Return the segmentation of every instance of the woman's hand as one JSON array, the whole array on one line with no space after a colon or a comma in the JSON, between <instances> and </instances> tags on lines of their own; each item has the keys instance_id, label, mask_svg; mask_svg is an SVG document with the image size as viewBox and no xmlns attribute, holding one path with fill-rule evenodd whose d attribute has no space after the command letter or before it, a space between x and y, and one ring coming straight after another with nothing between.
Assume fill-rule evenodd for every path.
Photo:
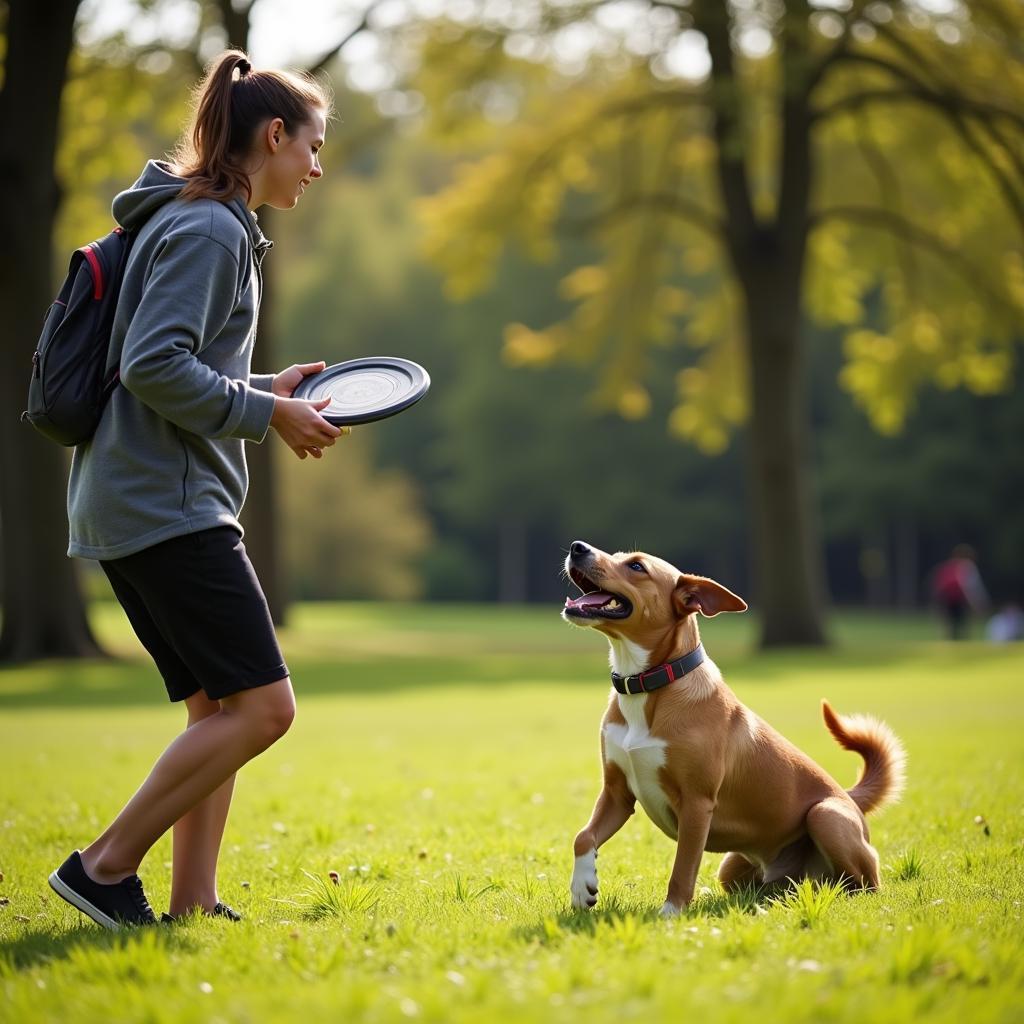
<instances>
[{"instance_id":1,"label":"woman's hand","mask_svg":"<svg viewBox=\"0 0 1024 1024\"><path fill-rule=\"evenodd\" d=\"M321 372L327 366L323 360L315 363L303 364L295 364L278 373L274 377L271 388L272 394L279 397L291 398L295 389L305 376Z\"/></svg>"},{"instance_id":2,"label":"woman's hand","mask_svg":"<svg viewBox=\"0 0 1024 1024\"><path fill-rule=\"evenodd\" d=\"M320 411L330 404L330 399L312 401L276 396L270 425L301 460L311 455L315 458L322 458L323 449L334 445L336 438L351 432L349 427L340 428L330 423L320 415Z\"/></svg>"},{"instance_id":3,"label":"woman's hand","mask_svg":"<svg viewBox=\"0 0 1024 1024\"><path fill-rule=\"evenodd\" d=\"M324 448L332 446L338 436L347 435L352 431L349 427L338 428L320 416L320 411L330 404L330 399L311 401L291 398L295 389L305 376L323 371L326 364L322 361L316 363L295 364L275 375L270 391L275 395L275 405L270 424L301 460L310 455L317 459L322 457Z\"/></svg>"}]
</instances>

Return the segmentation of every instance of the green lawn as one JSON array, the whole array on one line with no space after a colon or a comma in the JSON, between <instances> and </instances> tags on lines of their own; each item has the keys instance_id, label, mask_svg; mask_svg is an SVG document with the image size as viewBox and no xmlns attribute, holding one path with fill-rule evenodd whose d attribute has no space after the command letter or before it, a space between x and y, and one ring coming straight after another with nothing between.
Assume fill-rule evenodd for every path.
<instances>
[{"instance_id":1,"label":"green lawn","mask_svg":"<svg viewBox=\"0 0 1024 1024\"><path fill-rule=\"evenodd\" d=\"M903 802L872 819L873 838L883 861L884 891L826 902L808 891L787 905L723 896L713 880L719 856L706 855L691 913L671 922L658 919L674 848L640 812L601 852L601 903L594 913L572 913L567 897L573 835L587 819L599 785L597 728L608 690L605 652L598 637L561 624L556 609L336 605L300 607L282 637L300 703L293 731L241 773L221 864L220 896L247 915L242 925L211 919L116 936L102 931L50 893L45 876L72 848L87 843L123 803L182 724L182 712L165 704L157 675L109 605L97 604L94 622L119 662L37 665L0 672L0 1020L19 1021L493 1021L947 1021L956 1023L1024 1020L1024 648L938 642L936 624L925 618L839 616L830 652L756 654L752 620L742 616L702 622L705 645L742 699L849 785L859 760L835 746L820 720L819 701L827 696L838 711L879 714L897 730L909 750L909 785ZM169 840L153 849L140 871L157 912L167 907Z\"/></svg>"}]
</instances>

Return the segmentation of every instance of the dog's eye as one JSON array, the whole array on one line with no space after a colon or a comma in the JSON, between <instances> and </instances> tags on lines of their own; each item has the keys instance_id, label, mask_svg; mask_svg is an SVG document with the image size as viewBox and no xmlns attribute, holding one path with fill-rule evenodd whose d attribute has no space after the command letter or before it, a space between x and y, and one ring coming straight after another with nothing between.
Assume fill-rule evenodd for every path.
<instances>
[{"instance_id":1,"label":"dog's eye","mask_svg":"<svg viewBox=\"0 0 1024 1024\"><path fill-rule=\"evenodd\" d=\"M632 570L637 572L646 573L647 571L643 563L638 560L634 560L628 563L628 567Z\"/></svg>"}]
</instances>

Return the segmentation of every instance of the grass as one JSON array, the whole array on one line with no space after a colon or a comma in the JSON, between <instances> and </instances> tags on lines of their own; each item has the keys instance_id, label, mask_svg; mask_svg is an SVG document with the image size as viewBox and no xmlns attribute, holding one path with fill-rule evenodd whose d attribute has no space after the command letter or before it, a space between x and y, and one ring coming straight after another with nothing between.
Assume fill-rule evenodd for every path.
<instances>
[{"instance_id":1,"label":"grass","mask_svg":"<svg viewBox=\"0 0 1024 1024\"><path fill-rule=\"evenodd\" d=\"M602 1021L705 1019L720 1021L1019 1021L1024 1015L1021 903L1024 898L1024 649L938 642L929 620L840 615L831 651L757 654L749 618L725 616L703 624L705 644L740 697L842 780L852 784L859 762L833 744L819 718L821 696L840 711L880 714L899 732L909 751L909 786L903 802L871 819L886 886L878 894L851 896L807 885L771 899L749 890L725 896L713 880L719 856L706 854L690 913L669 922L658 918L674 848L641 813L601 850L601 903L590 914L570 911L567 893L573 835L588 817L599 783L596 729L607 693L605 654L596 636L568 629L550 609L341 605L301 607L282 637L299 697L299 716L289 736L241 772L221 862L220 895L246 915L243 923L193 918L173 927L114 935L94 927L49 891L45 877L72 847L88 842L111 818L182 724L180 710L166 706L157 677L112 607L98 604L94 624L119 662L50 663L0 671L0 1021L270 1022L300 1020L405 1021ZM140 870L157 911L167 908L170 845L165 837Z\"/></svg>"}]
</instances>

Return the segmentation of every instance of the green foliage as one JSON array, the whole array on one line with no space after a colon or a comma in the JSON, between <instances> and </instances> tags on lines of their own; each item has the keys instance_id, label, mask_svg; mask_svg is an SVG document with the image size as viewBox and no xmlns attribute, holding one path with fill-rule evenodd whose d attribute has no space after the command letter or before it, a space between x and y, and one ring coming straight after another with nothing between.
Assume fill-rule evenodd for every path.
<instances>
[{"instance_id":1,"label":"green foliage","mask_svg":"<svg viewBox=\"0 0 1024 1024\"><path fill-rule=\"evenodd\" d=\"M416 487L401 470L381 470L373 465L371 441L358 426L352 436L340 438L321 460L299 460L289 451L276 451L285 525L285 555L293 593L305 598L349 596L405 600L421 596L421 579L415 567L431 540L431 528L423 513Z\"/></svg>"},{"instance_id":2,"label":"green foliage","mask_svg":"<svg viewBox=\"0 0 1024 1024\"><path fill-rule=\"evenodd\" d=\"M496 551L501 531L520 526L526 535L530 595L555 585L561 548L576 535L603 537L609 546L624 543L621 524L627 522L630 540L710 567L709 558L734 579L739 569L734 538L741 529L741 511L735 485L735 452L716 464L680 446L666 459L664 419L673 402L675 383L669 352L653 353L659 379L645 387L647 400L662 416L626 420L595 405L586 368L562 364L518 370L501 338L501 325L515 314L541 318L565 306L555 273L510 255L503 262L499 288L461 304L445 303L435 273L416 259L419 230L410 212L413 201L438 175L437 156L422 138L392 140L379 152L376 174L329 174L302 208L281 221L273 258L284 266L277 337L285 360L352 358L380 351L423 361L432 375L431 394L410 413L356 432L373 436L375 457L415 478L437 535L421 563L429 595L444 597L488 596L499 590ZM612 461L617 463L615 488L594 489ZM300 537L304 527L286 511L289 532ZM669 494L687 493L683 512Z\"/></svg>"},{"instance_id":3,"label":"green foliage","mask_svg":"<svg viewBox=\"0 0 1024 1024\"><path fill-rule=\"evenodd\" d=\"M517 537L529 598L555 596L563 547L576 536L610 547L641 546L751 593L746 564L748 499L739 480L746 455L747 365L741 303L715 234L642 197L659 189L718 212L715 140L708 134L704 85L658 78L650 63L616 50L566 76L526 36L507 43L499 11L482 25L408 26L410 45L424 45L418 78L434 132L383 129L372 98L337 89L337 113L323 157L327 174L294 211L274 219L275 333L281 363L386 353L419 359L433 374L432 393L407 415L358 430L317 464L282 453L282 527L298 593L483 598L503 593L501 547ZM920 276L919 300L941 290L955 306L967 281L957 268L876 230L830 217L814 227L804 296L809 319L831 326L811 334L815 456L836 592L844 600L862 598L862 573L842 559L847 548L869 543L884 549L890 576L909 535L922 552L914 585L953 540L974 540L994 594L1012 594L1024 562L1019 458L1005 438L1020 436L1023 392L1013 365L1009 393L980 397L928 383L917 388L900 436L879 436L835 380L852 365L841 338L858 330L869 373L888 328L888 275ZM197 68L183 52L137 52L118 38L76 53L65 105L61 169L67 197L55 257L62 271L68 248L109 228L110 197L136 177L144 158L164 154L175 138ZM957 242L994 287L1008 286L997 263L1013 222L1003 215L988 247L978 239L1000 201L974 150L905 103L869 111L850 106L817 128L820 205L879 195L885 178L876 150L905 177L900 208L939 234L940 223L971 226ZM777 196L777 56L741 61L754 192L760 216L772 216ZM451 302L435 269L422 262L424 244L446 264L494 282L467 302ZM446 188L458 163L493 158L495 200ZM875 87L883 72L851 61L821 92L822 105L838 103L854 83ZM460 218L474 211L493 224L500 257L479 260ZM930 370L904 353L895 358L877 402ZM1000 3L971 12L977 20L1003 9L1009 22L971 45L994 48L1020 17ZM1017 66L1003 60L1008 76L993 85L991 103L1014 104ZM414 206L424 196L429 210L453 206L426 238ZM966 313L967 301L938 323L942 353L960 344L944 327ZM547 19L573 20L585 4L544 10ZM994 73L979 64L963 80L979 90ZM719 452L732 436L737 442L712 460L679 439ZM927 52L946 54L951 45L929 37ZM634 329L640 306L652 339ZM331 556L328 570L313 555L320 544ZM914 329L927 340L927 316ZM534 176L515 170L533 160Z\"/></svg>"},{"instance_id":4,"label":"green foliage","mask_svg":"<svg viewBox=\"0 0 1024 1024\"><path fill-rule=\"evenodd\" d=\"M658 918L674 848L641 812L601 849L601 900L593 912L573 912L567 899L574 833L585 822L600 782L596 734L607 691L605 651L598 639L559 622L556 607L541 609L323 604L300 606L281 638L299 693L299 714L291 733L240 772L220 864L219 895L246 915L240 924L192 915L176 925L115 936L90 924L48 890L45 876L70 848L87 842L113 816L160 751L185 724L180 708L167 708L157 675L116 608L96 606L93 617L104 644L121 654L119 662L37 664L0 673L0 712L8 726L0 756L0 1021L154 1022L344 1020L522 1021L707 1019L742 1024L755 1015L769 1022L929 1020L935 1024L1016 1019L1024 986L1019 785L1022 744L1019 649L935 643L925 618L837 616L836 651L751 655L752 628L742 617L718 617L704 627L704 642L741 698L846 785L856 778L856 758L837 747L820 723L818 700L825 693L840 710L876 713L896 728L912 756L905 800L868 820L884 866L881 892L836 897L825 911L813 886L788 909L751 890L725 896L714 881L719 855L705 855L694 906L675 921ZM157 911L168 906L171 844L165 836L143 862L141 874ZM902 870L918 850L927 870L911 878ZM973 821L980 812L991 827L988 836Z\"/></svg>"},{"instance_id":5,"label":"green foliage","mask_svg":"<svg viewBox=\"0 0 1024 1024\"><path fill-rule=\"evenodd\" d=\"M592 266L593 248L578 242L567 246L554 264L539 266L511 253L504 255L494 288L464 303L446 304L434 273L415 259L418 232L410 214L412 202L445 172L425 138L413 136L388 141L360 173L332 169L301 208L279 221L273 258L284 268L277 329L283 360L350 358L380 351L423 361L433 375L432 393L409 414L360 430L352 441L372 436L375 462L400 469L413 480L436 537L419 563L428 595L447 598L488 597L498 593L499 520L520 524L525 534L528 594L533 598L555 592L561 548L577 536L608 546L639 546L746 588L745 498L740 482L746 438L714 460L678 443L664 430L667 419L704 413L673 411L681 380L695 403L720 404L712 374L687 361L710 349L723 356L710 320L698 349L655 348L647 354L652 374L643 387L652 415L633 420L594 404L591 370L570 361L541 366L517 360L502 325L521 318L536 323L557 317L569 307L560 283L576 263ZM1020 491L1013 449L997 439L1019 434L1023 391L985 398L925 387L900 437L879 436L834 381L842 361L838 331L815 334L812 356L816 456L828 538L835 544L860 543L866 528L885 535L910 522L937 559L951 542L969 536L980 547L985 574L1005 590L1024 557L1019 541ZM839 564L833 582L843 600L861 599L861 576ZM288 516L289 535L301 536L308 516ZM322 467L295 464L307 481ZM950 489L950 480L969 480L969 486ZM729 364L742 374L740 353Z\"/></svg>"},{"instance_id":6,"label":"green foliage","mask_svg":"<svg viewBox=\"0 0 1024 1024\"><path fill-rule=\"evenodd\" d=\"M719 452L747 412L746 329L736 285L737 260L761 260L767 272L779 256L767 246L761 254L720 198L719 159L742 163L759 231L801 232L804 224L774 224L789 215L781 202L806 169L782 160L785 105L799 89L809 89L811 123L807 172L813 193L802 307L816 323L845 329L847 358L839 378L881 432L898 432L922 383L989 394L1007 389L1014 369L1016 334L1024 307L1024 107L1024 66L1010 54L1024 24L1018 4L1000 2L934 13L883 2L834 11L764 16L732 7L735 76L713 81L673 77L665 71L666 50L715 5L696 4L674 16L660 4L641 5L635 16L649 29L645 46L606 31L595 4L546 5L505 31L507 45L549 56L565 22L603 42L602 57L564 74L538 72L539 56L517 62L493 57L501 25L489 24L487 45L477 25L438 25L444 52L477 53L480 59L453 65L449 93L464 97L517 85L516 118L477 162L462 167L450 186L422 203L427 255L444 273L449 294L460 299L490 285L502 251L514 245L531 258L550 262L567 232L584 230L598 248L597 258L571 268L562 281L572 311L539 327L510 322L506 348L516 363L544 364L558 357L596 366L602 401L628 416L645 414L651 347L684 343L701 351L695 366L681 373L672 430L710 452ZM441 103L446 65L426 46L424 76L442 134L452 134L452 104ZM771 47L754 55L737 42L751 19L771 35ZM737 122L716 138L712 113L726 110ZM866 306L876 294L883 298L876 317L869 318ZM463 124L475 125L473 103L463 103ZM715 90L732 90L726 104Z\"/></svg>"},{"instance_id":7,"label":"green foliage","mask_svg":"<svg viewBox=\"0 0 1024 1024\"><path fill-rule=\"evenodd\" d=\"M149 71L130 51L111 54L104 49L95 51L78 48L73 52L62 104L60 143L57 160L57 174L64 192L55 242L59 261L65 263L68 251L111 230L110 203L115 193L129 186L141 172L146 159L163 157L171 148L187 115L187 101L192 81L186 70L168 58L157 65L159 71Z\"/></svg>"}]
</instances>

